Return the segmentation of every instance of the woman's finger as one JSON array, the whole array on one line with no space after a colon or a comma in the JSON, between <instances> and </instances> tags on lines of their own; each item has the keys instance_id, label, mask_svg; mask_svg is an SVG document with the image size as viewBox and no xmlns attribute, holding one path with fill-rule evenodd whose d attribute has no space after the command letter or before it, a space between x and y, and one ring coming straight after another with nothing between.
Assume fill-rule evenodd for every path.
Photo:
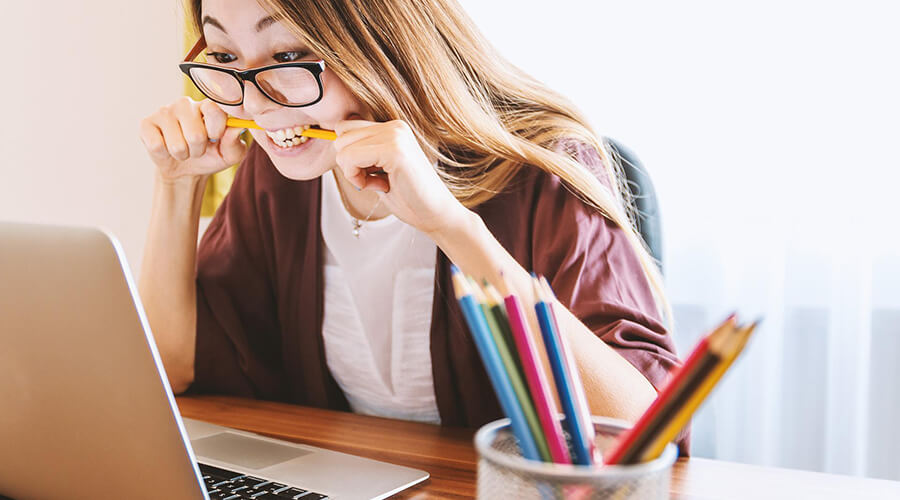
<instances>
[{"instance_id":1,"label":"woman's finger","mask_svg":"<svg viewBox=\"0 0 900 500\"><path fill-rule=\"evenodd\" d=\"M249 149L248 145L241 141L241 134L247 129L233 128L227 128L223 133L222 137L219 143L219 150L223 160L228 165L233 165L241 162Z\"/></svg>"},{"instance_id":2,"label":"woman's finger","mask_svg":"<svg viewBox=\"0 0 900 500\"><path fill-rule=\"evenodd\" d=\"M335 131L337 137L332 146L338 151L354 143L363 138L378 134L380 131L380 123L363 120L344 120L335 125Z\"/></svg>"},{"instance_id":3,"label":"woman's finger","mask_svg":"<svg viewBox=\"0 0 900 500\"><path fill-rule=\"evenodd\" d=\"M181 161L189 159L189 149L182 133L181 128L176 118L170 113L160 113L157 119L157 123L162 133L165 143L166 149L171 157Z\"/></svg>"},{"instance_id":4,"label":"woman's finger","mask_svg":"<svg viewBox=\"0 0 900 500\"><path fill-rule=\"evenodd\" d=\"M142 121L140 127L140 137L152 160L156 162L170 160L171 156L167 150L165 141L161 129L149 118Z\"/></svg>"},{"instance_id":5,"label":"woman's finger","mask_svg":"<svg viewBox=\"0 0 900 500\"><path fill-rule=\"evenodd\" d=\"M213 101L206 99L200 103L199 107L206 130L208 138L214 140L221 140L226 130L226 123L227 117L226 113L219 108Z\"/></svg>"},{"instance_id":6,"label":"woman's finger","mask_svg":"<svg viewBox=\"0 0 900 500\"><path fill-rule=\"evenodd\" d=\"M391 144L385 142L385 138L381 136L372 136L361 140L339 151L335 158L345 162L347 166L354 166L360 168L373 167L377 167L387 172L391 172L398 166L402 164L399 157L403 153Z\"/></svg>"},{"instance_id":7,"label":"woman's finger","mask_svg":"<svg viewBox=\"0 0 900 500\"><path fill-rule=\"evenodd\" d=\"M357 114L351 114L347 119L339 121L335 126L335 131L338 136L350 131L374 125L378 123L364 119Z\"/></svg>"},{"instance_id":8,"label":"woman's finger","mask_svg":"<svg viewBox=\"0 0 900 500\"><path fill-rule=\"evenodd\" d=\"M174 114L177 119L186 143L189 149L189 153L191 157L198 158L204 154L208 143L208 136L198 104L189 99L179 99L174 106Z\"/></svg>"},{"instance_id":9,"label":"woman's finger","mask_svg":"<svg viewBox=\"0 0 900 500\"><path fill-rule=\"evenodd\" d=\"M369 147L361 148L354 145L338 152L335 157L337 165L339 166L347 179L355 186L361 189L365 187L367 171L370 167L381 168L379 157L380 153L378 147Z\"/></svg>"},{"instance_id":10,"label":"woman's finger","mask_svg":"<svg viewBox=\"0 0 900 500\"><path fill-rule=\"evenodd\" d=\"M387 174L382 171L377 171L371 167L366 173L364 180L363 190L371 190L386 193L390 192L390 183Z\"/></svg>"},{"instance_id":11,"label":"woman's finger","mask_svg":"<svg viewBox=\"0 0 900 500\"><path fill-rule=\"evenodd\" d=\"M346 165L339 161L337 162L338 166L341 170L345 178L355 187L359 190L365 187L366 182L365 177L365 171L361 168Z\"/></svg>"}]
</instances>

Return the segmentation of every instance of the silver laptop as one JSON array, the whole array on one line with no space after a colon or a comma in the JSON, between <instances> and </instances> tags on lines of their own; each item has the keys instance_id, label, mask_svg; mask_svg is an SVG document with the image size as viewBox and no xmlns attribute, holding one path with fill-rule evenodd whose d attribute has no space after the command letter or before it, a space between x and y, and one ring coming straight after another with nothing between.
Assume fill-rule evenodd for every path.
<instances>
[{"instance_id":1,"label":"silver laptop","mask_svg":"<svg viewBox=\"0 0 900 500\"><path fill-rule=\"evenodd\" d=\"M100 230L0 222L0 494L16 499L223 499L332 499L383 498L429 478L426 472L181 418L118 241Z\"/></svg>"}]
</instances>

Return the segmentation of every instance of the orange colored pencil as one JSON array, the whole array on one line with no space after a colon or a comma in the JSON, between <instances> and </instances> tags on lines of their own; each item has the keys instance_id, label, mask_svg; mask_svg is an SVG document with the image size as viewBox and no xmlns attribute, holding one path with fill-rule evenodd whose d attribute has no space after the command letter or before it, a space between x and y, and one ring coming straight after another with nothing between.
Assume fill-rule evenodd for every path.
<instances>
[{"instance_id":1,"label":"orange colored pencil","mask_svg":"<svg viewBox=\"0 0 900 500\"><path fill-rule=\"evenodd\" d=\"M299 135L308 137L335 141L337 136L335 132L330 130L310 128L302 131ZM253 121L232 117L228 117L226 121L226 126L234 128L250 128L262 130L265 130Z\"/></svg>"}]
</instances>

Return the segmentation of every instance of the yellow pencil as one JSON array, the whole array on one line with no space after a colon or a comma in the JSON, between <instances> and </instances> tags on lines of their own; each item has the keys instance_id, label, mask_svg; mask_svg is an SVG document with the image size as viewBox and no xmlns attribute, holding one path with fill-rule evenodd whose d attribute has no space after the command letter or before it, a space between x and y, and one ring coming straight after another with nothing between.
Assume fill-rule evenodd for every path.
<instances>
[{"instance_id":1,"label":"yellow pencil","mask_svg":"<svg viewBox=\"0 0 900 500\"><path fill-rule=\"evenodd\" d=\"M668 443L675 439L677 435L688 423L693 415L743 349L758 323L756 322L746 327L735 330L723 343L721 350L724 354L724 357L683 406L663 429L641 457L640 462L652 460L660 455Z\"/></svg>"},{"instance_id":2,"label":"yellow pencil","mask_svg":"<svg viewBox=\"0 0 900 500\"><path fill-rule=\"evenodd\" d=\"M336 133L330 130L310 128L302 131L299 135L308 137L328 140L332 141L336 139ZM240 119L233 117L228 117L226 121L226 126L236 128L250 128L262 130L264 129L251 120Z\"/></svg>"}]
</instances>

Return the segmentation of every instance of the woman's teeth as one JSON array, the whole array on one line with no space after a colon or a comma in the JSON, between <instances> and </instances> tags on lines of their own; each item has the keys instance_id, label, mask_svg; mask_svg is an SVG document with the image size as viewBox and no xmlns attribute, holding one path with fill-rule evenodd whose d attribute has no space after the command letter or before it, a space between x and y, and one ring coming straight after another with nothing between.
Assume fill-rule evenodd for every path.
<instances>
[{"instance_id":1,"label":"woman's teeth","mask_svg":"<svg viewBox=\"0 0 900 500\"><path fill-rule=\"evenodd\" d=\"M307 142L309 137L299 135L304 131L312 127L309 125L303 125L290 128L281 129L273 132L273 131L266 130L266 134L270 137L275 144L283 148L288 148Z\"/></svg>"}]
</instances>

